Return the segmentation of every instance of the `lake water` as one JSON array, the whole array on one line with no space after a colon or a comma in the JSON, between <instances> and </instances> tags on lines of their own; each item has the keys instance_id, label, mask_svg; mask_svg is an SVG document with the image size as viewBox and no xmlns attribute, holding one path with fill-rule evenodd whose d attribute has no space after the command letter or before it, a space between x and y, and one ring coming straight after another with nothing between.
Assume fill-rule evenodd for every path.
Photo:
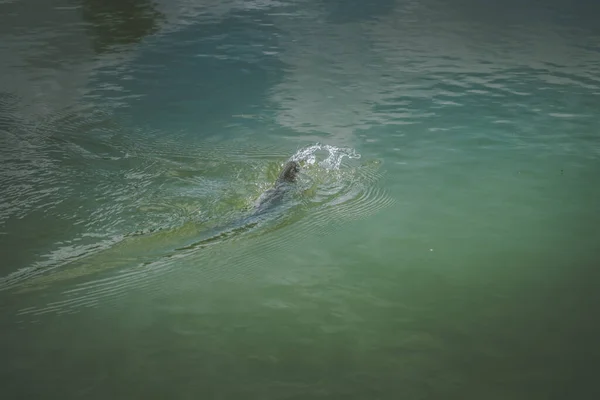
<instances>
[{"instance_id":1,"label":"lake water","mask_svg":"<svg viewBox=\"0 0 600 400\"><path fill-rule=\"evenodd\" d=\"M598 308L600 301L600 5L595 2L434 0L318 1L228 0L1 0L0 5L0 307L0 395L6 399L512 399L600 399L595 377L600 363ZM300 160L300 175L281 205L256 223L231 226L275 180L285 161Z\"/></svg>"}]
</instances>

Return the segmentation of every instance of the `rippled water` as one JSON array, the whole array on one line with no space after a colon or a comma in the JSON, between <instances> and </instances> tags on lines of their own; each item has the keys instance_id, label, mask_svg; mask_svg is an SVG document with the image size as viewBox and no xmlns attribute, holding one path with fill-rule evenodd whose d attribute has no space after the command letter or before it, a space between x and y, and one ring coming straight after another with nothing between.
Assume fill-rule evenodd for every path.
<instances>
[{"instance_id":1,"label":"rippled water","mask_svg":"<svg viewBox=\"0 0 600 400\"><path fill-rule=\"evenodd\" d=\"M596 318L600 225L600 8L593 2L392 1L284 1L0 0L0 288L1 395L7 398L291 398L528 399L598 398L593 376L600 359ZM264 217L239 225L260 194L271 187L287 159L301 162L300 176L283 204Z\"/></svg>"}]
</instances>

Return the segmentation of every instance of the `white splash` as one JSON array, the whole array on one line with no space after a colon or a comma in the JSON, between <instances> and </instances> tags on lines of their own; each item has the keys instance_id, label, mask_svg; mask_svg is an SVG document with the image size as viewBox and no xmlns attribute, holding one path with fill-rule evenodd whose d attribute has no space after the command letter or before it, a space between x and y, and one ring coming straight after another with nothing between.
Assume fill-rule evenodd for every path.
<instances>
[{"instance_id":1,"label":"white splash","mask_svg":"<svg viewBox=\"0 0 600 400\"><path fill-rule=\"evenodd\" d=\"M317 157L316 153L320 150L324 150L328 152L328 156L318 163L319 166L330 170L338 170L344 157L348 157L350 159L358 159L362 156L353 149L346 147L339 147L328 145L324 145L317 143L317 144L309 146L296 152L289 160L301 162L302 161L313 166L317 161Z\"/></svg>"}]
</instances>

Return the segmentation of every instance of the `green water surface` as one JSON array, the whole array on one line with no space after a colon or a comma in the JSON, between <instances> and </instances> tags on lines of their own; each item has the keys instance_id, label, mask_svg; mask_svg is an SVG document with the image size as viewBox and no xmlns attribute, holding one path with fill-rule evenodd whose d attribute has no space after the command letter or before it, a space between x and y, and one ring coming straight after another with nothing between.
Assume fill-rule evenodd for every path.
<instances>
[{"instance_id":1,"label":"green water surface","mask_svg":"<svg viewBox=\"0 0 600 400\"><path fill-rule=\"evenodd\" d=\"M424 1L238 2L53 0L0 2L0 330L0 397L8 399L527 399L598 399L600 395L595 379L600 359L598 311L600 250L600 37L595 4L458 2ZM260 224L205 240L207 234L244 215L276 178L284 162L302 157L302 175L285 205Z\"/></svg>"}]
</instances>

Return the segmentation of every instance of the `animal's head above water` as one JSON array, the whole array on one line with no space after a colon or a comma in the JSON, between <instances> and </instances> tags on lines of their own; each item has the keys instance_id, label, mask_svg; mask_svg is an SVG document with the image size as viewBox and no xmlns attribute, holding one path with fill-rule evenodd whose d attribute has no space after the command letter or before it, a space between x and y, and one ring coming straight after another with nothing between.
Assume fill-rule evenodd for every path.
<instances>
[{"instance_id":1,"label":"animal's head above water","mask_svg":"<svg viewBox=\"0 0 600 400\"><path fill-rule=\"evenodd\" d=\"M295 182L296 177L300 170L300 165L295 161L290 161L286 163L277 180L277 182Z\"/></svg>"}]
</instances>

